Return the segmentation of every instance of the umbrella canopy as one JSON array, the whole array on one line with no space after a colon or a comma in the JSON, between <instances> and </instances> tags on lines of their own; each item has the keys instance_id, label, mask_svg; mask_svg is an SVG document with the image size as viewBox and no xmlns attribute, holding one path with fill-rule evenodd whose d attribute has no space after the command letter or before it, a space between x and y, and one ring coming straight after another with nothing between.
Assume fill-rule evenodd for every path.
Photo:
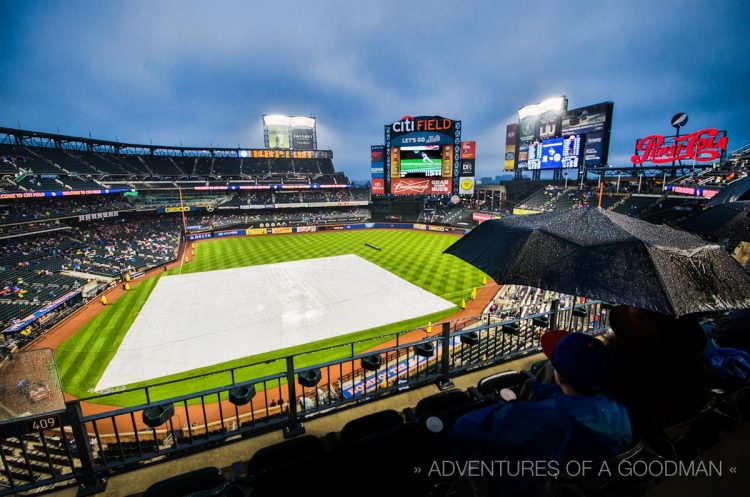
<instances>
[{"instance_id":1,"label":"umbrella canopy","mask_svg":"<svg viewBox=\"0 0 750 497\"><path fill-rule=\"evenodd\" d=\"M710 207L716 205L737 201L750 200L750 176L736 180L730 183L710 200L706 202L705 207Z\"/></svg>"},{"instance_id":2,"label":"umbrella canopy","mask_svg":"<svg viewBox=\"0 0 750 497\"><path fill-rule=\"evenodd\" d=\"M750 201L738 201L713 206L694 214L678 223L680 227L691 232L739 241L750 241Z\"/></svg>"},{"instance_id":3,"label":"umbrella canopy","mask_svg":"<svg viewBox=\"0 0 750 497\"><path fill-rule=\"evenodd\" d=\"M499 283L519 284L621 304L625 304L678 316L690 313L733 309L750 307L750 277L735 260L717 245L705 243L696 235L652 224L602 209L586 208L550 212L538 215L516 216L486 221L444 251L468 262L491 276Z\"/></svg>"}]
</instances>

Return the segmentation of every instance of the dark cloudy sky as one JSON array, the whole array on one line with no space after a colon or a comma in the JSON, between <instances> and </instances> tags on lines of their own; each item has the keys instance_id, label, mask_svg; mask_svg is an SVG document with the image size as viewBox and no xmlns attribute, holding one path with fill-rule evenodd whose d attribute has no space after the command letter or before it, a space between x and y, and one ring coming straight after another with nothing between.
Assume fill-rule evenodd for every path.
<instances>
[{"instance_id":1,"label":"dark cloudy sky","mask_svg":"<svg viewBox=\"0 0 750 497\"><path fill-rule=\"evenodd\" d=\"M728 130L730 150L750 141L750 37L747 26L750 2L742 1L490 1L358 1L189 2L183 1L35 2L0 0L0 126L91 136L98 138L169 145L262 147L261 115L266 112L317 116L319 148L333 149L335 165L356 180L369 176L369 146L383 141L383 125L406 115L440 115L463 120L463 138L478 140L478 176L498 174L502 162L505 125L514 121L518 107L565 93L571 108L607 100L615 101L610 163L627 164L635 139L645 134L670 131L669 119L677 110L689 113L688 131L711 126Z\"/></svg>"}]
</instances>

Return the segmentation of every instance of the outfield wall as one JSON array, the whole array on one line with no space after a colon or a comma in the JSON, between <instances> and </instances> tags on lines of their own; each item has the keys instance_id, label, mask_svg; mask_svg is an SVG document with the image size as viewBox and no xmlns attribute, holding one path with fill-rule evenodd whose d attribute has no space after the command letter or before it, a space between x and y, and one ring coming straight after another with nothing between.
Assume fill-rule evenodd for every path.
<instances>
[{"instance_id":1,"label":"outfield wall","mask_svg":"<svg viewBox=\"0 0 750 497\"><path fill-rule=\"evenodd\" d=\"M290 226L270 226L276 223L267 223L269 227L220 230L214 230L188 234L187 241L194 241L215 238L242 236L257 236L300 233L331 231L373 229L410 229L446 233L465 234L472 230L446 226L415 223L387 223L378 222L374 223L366 223L323 225L288 227Z\"/></svg>"}]
</instances>

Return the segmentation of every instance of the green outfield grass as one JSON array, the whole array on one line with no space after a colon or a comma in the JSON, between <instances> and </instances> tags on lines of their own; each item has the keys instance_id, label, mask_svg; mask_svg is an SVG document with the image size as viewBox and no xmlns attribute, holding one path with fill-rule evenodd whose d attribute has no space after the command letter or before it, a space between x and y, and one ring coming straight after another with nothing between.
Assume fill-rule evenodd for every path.
<instances>
[{"instance_id":1,"label":"green outfield grass","mask_svg":"<svg viewBox=\"0 0 750 497\"><path fill-rule=\"evenodd\" d=\"M481 285L485 274L452 256L442 254L443 250L456 241L457 237L436 233L401 230L367 230L276 236L217 239L196 244L195 260L162 274L181 274L355 253L416 285L458 305L462 299L468 299L473 288ZM161 274L139 284L136 288L102 310L95 318L54 352L65 391L77 397L89 396L159 278ZM355 354L374 346L383 341L373 337L426 325L428 321L434 322L456 312L456 308L444 312L255 356L150 381L148 384L202 374L206 376L159 387L150 391L151 401L228 384L232 381L228 373L216 374L219 370L262 362L258 365L239 369L235 374L236 382L284 371L284 360L274 360L292 354L303 354L296 361L296 365L305 366L347 356L351 353L350 346L337 346L358 339L370 339L356 347ZM145 402L145 395L140 391L103 398L101 402L117 405L132 405ZM380 247L380 251L367 247L365 242ZM309 352L324 347L332 347L325 350Z\"/></svg>"}]
</instances>

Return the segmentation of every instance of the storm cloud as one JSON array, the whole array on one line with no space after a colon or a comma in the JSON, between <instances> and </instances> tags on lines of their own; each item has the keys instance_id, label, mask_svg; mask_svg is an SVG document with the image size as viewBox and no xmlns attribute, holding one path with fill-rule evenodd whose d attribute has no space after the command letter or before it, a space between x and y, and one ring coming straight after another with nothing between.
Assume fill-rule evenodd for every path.
<instances>
[{"instance_id":1,"label":"storm cloud","mask_svg":"<svg viewBox=\"0 0 750 497\"><path fill-rule=\"evenodd\" d=\"M610 164L626 165L636 138L654 132L669 133L669 118L680 110L690 114L688 130L709 127L728 130L731 150L750 141L747 88L750 77L750 41L744 25L750 14L748 2L650 1L618 2L377 1L277 2L0 2L0 125L139 143L194 146L262 147L261 114L280 113L318 117L318 148L333 149L335 166L357 180L369 175L369 145L383 143L383 125L406 115L440 115L463 120L463 138L478 140L477 176L495 176L502 166L505 124L513 122L518 107L565 93L571 108L608 100L615 101Z\"/></svg>"}]
</instances>

